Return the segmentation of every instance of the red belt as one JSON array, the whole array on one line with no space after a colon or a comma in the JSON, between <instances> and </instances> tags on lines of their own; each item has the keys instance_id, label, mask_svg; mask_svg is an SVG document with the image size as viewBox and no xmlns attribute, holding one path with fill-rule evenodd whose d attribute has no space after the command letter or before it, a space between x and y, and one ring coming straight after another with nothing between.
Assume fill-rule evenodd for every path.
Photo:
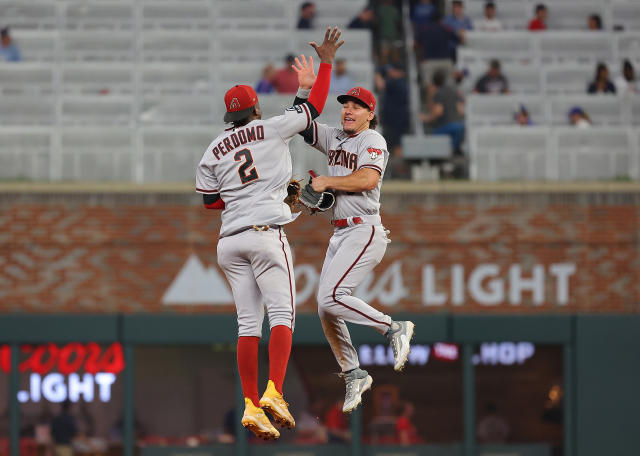
<instances>
[{"instance_id":1,"label":"red belt","mask_svg":"<svg viewBox=\"0 0 640 456\"><path fill-rule=\"evenodd\" d=\"M334 227L340 227L338 228L350 226L349 225L349 219L335 219L337 220L332 220L331 223ZM353 217L351 222L355 225L364 223L361 217Z\"/></svg>"}]
</instances>

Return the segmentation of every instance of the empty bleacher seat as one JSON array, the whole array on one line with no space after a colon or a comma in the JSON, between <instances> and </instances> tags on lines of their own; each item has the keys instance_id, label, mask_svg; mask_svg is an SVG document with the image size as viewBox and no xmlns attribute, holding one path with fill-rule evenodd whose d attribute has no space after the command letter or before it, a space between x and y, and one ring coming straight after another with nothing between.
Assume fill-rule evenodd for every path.
<instances>
[{"instance_id":1,"label":"empty bleacher seat","mask_svg":"<svg viewBox=\"0 0 640 456\"><path fill-rule=\"evenodd\" d=\"M571 128L561 128L555 130L554 134L557 139L557 156L559 177L564 180L587 179L612 179L622 177L632 177L637 178L637 166L638 160L637 151L629 128L594 128L586 130Z\"/></svg>"},{"instance_id":2,"label":"empty bleacher seat","mask_svg":"<svg viewBox=\"0 0 640 456\"><path fill-rule=\"evenodd\" d=\"M537 127L487 127L472 129L469 136L470 141L471 179L476 180L543 180L549 175L548 171L551 161L549 129L545 127Z\"/></svg>"},{"instance_id":3,"label":"empty bleacher seat","mask_svg":"<svg viewBox=\"0 0 640 456\"><path fill-rule=\"evenodd\" d=\"M224 125L216 124L205 127L147 127L139 130L140 140L142 146L143 180L148 182L155 181L193 181L196 167L208 146L224 129Z\"/></svg>"},{"instance_id":4,"label":"empty bleacher seat","mask_svg":"<svg viewBox=\"0 0 640 456\"><path fill-rule=\"evenodd\" d=\"M405 160L418 160L420 161L432 159L445 159L451 157L452 145L450 136L446 135L414 136L405 135L402 138L402 155Z\"/></svg>"},{"instance_id":5,"label":"empty bleacher seat","mask_svg":"<svg viewBox=\"0 0 640 456\"><path fill-rule=\"evenodd\" d=\"M200 0L195 0L153 1L146 0L142 5L142 26L145 28L151 28L160 30L179 29L193 29L197 28L206 29L211 29L213 21L210 12L210 6L211 2Z\"/></svg>"},{"instance_id":6,"label":"empty bleacher seat","mask_svg":"<svg viewBox=\"0 0 640 456\"><path fill-rule=\"evenodd\" d=\"M596 33L587 31L583 32L567 32L545 31L547 32L537 34L539 52L541 58L547 61L585 61L594 62L604 60L609 60L614 56L613 39L608 33Z\"/></svg>"},{"instance_id":7,"label":"empty bleacher seat","mask_svg":"<svg viewBox=\"0 0 640 456\"><path fill-rule=\"evenodd\" d=\"M216 41L216 48L215 55L217 60L247 61L255 61L256 59L263 61L282 62L285 56L293 51L291 44L283 35L282 31L270 30L246 30L239 34L227 33L222 33L217 36ZM307 45L310 51L316 53L311 47Z\"/></svg>"},{"instance_id":8,"label":"empty bleacher seat","mask_svg":"<svg viewBox=\"0 0 640 456\"><path fill-rule=\"evenodd\" d=\"M543 68L543 82L544 90L549 94L573 94L586 93L589 83L593 80L595 73L595 65L590 65L578 64L572 65L568 64L566 65L548 65Z\"/></svg>"},{"instance_id":9,"label":"empty bleacher seat","mask_svg":"<svg viewBox=\"0 0 640 456\"><path fill-rule=\"evenodd\" d=\"M222 118L224 114L224 103L220 100L212 99L211 97L193 96L186 96L144 96L139 117L139 123L149 125L210 125L222 122Z\"/></svg>"},{"instance_id":10,"label":"empty bleacher seat","mask_svg":"<svg viewBox=\"0 0 640 456\"><path fill-rule=\"evenodd\" d=\"M21 62L20 64L0 62L0 93L5 94L51 94L53 91L53 68L50 64L41 63Z\"/></svg>"},{"instance_id":11,"label":"empty bleacher seat","mask_svg":"<svg viewBox=\"0 0 640 456\"><path fill-rule=\"evenodd\" d=\"M630 119L631 125L636 126L640 126L640 97L636 96L629 99L630 109Z\"/></svg>"},{"instance_id":12,"label":"empty bleacher seat","mask_svg":"<svg viewBox=\"0 0 640 456\"><path fill-rule=\"evenodd\" d=\"M61 178L67 180L96 181L134 181L135 160L134 135L132 130L124 128L91 127L73 128L62 128L60 142L61 147L60 158L61 164L60 168Z\"/></svg>"},{"instance_id":13,"label":"empty bleacher seat","mask_svg":"<svg viewBox=\"0 0 640 456\"><path fill-rule=\"evenodd\" d=\"M344 58L349 62L356 61L362 61L371 62L372 39L370 30L351 29L343 30L341 38L345 40L345 45L340 48L337 55ZM319 44L322 42L324 36L321 30L296 30L292 35L293 39L292 48L294 53L298 54L302 53L316 57L315 50L307 43L314 41Z\"/></svg>"},{"instance_id":14,"label":"empty bleacher seat","mask_svg":"<svg viewBox=\"0 0 640 456\"><path fill-rule=\"evenodd\" d=\"M602 2L591 0L585 0L575 1L563 0L554 2L547 5L549 12L547 21L547 25L550 30L587 30L587 18L592 14L597 14L601 17L605 17L605 8ZM528 14L533 14L533 5L531 5L531 10Z\"/></svg>"},{"instance_id":15,"label":"empty bleacher seat","mask_svg":"<svg viewBox=\"0 0 640 456\"><path fill-rule=\"evenodd\" d=\"M72 94L130 94L134 92L134 70L132 65L124 63L104 63L100 62L86 63L87 62L77 63L64 63L61 67L61 86L63 93Z\"/></svg>"},{"instance_id":16,"label":"empty bleacher seat","mask_svg":"<svg viewBox=\"0 0 640 456\"><path fill-rule=\"evenodd\" d=\"M526 94L539 94L542 90L542 77L540 67L533 64L507 63L501 63L501 72L507 78L510 92ZM473 91L477 80L485 74L488 70L488 63L480 62L466 67L468 75L463 82L463 87L465 91Z\"/></svg>"},{"instance_id":17,"label":"empty bleacher seat","mask_svg":"<svg viewBox=\"0 0 640 456\"><path fill-rule=\"evenodd\" d=\"M531 34L522 32L514 32L506 31L499 33L491 32L469 31L466 34L466 42L464 46L458 47L458 57L461 64L470 64L479 62L489 59L497 58L503 61L510 61L527 62L534 59L534 42Z\"/></svg>"},{"instance_id":18,"label":"empty bleacher seat","mask_svg":"<svg viewBox=\"0 0 640 456\"><path fill-rule=\"evenodd\" d=\"M11 127L1 126L0 131L0 179L15 179L48 180L50 176L51 165L52 129L45 127Z\"/></svg>"},{"instance_id":19,"label":"empty bleacher seat","mask_svg":"<svg viewBox=\"0 0 640 456\"><path fill-rule=\"evenodd\" d=\"M22 125L26 126L35 125L50 125L54 123L55 116L54 101L51 96L33 95L8 95L2 97L2 101L0 104L0 125Z\"/></svg>"},{"instance_id":20,"label":"empty bleacher seat","mask_svg":"<svg viewBox=\"0 0 640 456\"><path fill-rule=\"evenodd\" d=\"M550 97L552 125L556 126L569 124L568 113L571 108L575 106L581 107L589 116L593 125L605 125L618 126L623 125L628 122L625 110L626 106L623 102L623 98L606 95L579 95L577 96L555 97Z\"/></svg>"},{"instance_id":21,"label":"empty bleacher seat","mask_svg":"<svg viewBox=\"0 0 640 456\"><path fill-rule=\"evenodd\" d=\"M466 109L466 118L468 126L491 125L514 125L514 120L513 116L520 106L524 105L529 113L530 117L535 125L543 125L547 123L547 110L545 104L540 96L530 95L473 95L468 97Z\"/></svg>"},{"instance_id":22,"label":"empty bleacher seat","mask_svg":"<svg viewBox=\"0 0 640 456\"><path fill-rule=\"evenodd\" d=\"M266 118L284 114L285 109L293 105L295 94L261 94L258 96L263 118Z\"/></svg>"},{"instance_id":23,"label":"empty bleacher seat","mask_svg":"<svg viewBox=\"0 0 640 456\"><path fill-rule=\"evenodd\" d=\"M148 63L140 66L140 84L142 93L155 94L180 94L203 93L210 93L212 89L212 78L210 66L205 64L186 65L178 63Z\"/></svg>"},{"instance_id":24,"label":"empty bleacher seat","mask_svg":"<svg viewBox=\"0 0 640 456\"><path fill-rule=\"evenodd\" d=\"M132 32L121 32L116 33L104 31L65 31L61 32L62 48L62 60L67 61L132 61L134 57L134 37Z\"/></svg>"},{"instance_id":25,"label":"empty bleacher seat","mask_svg":"<svg viewBox=\"0 0 640 456\"><path fill-rule=\"evenodd\" d=\"M144 31L141 36L142 46L141 59L146 62L155 61L161 62L178 61L190 61L206 62L210 60L211 56L211 39L208 31L171 31L164 30L160 31Z\"/></svg>"},{"instance_id":26,"label":"empty bleacher seat","mask_svg":"<svg viewBox=\"0 0 640 456\"><path fill-rule=\"evenodd\" d=\"M255 87L256 83L261 79L263 69L268 62L261 61L225 61L217 65L215 70L217 81L216 79L217 92L223 93L234 85L239 84L249 85ZM285 65L284 58L284 54L271 62L277 70L281 68Z\"/></svg>"},{"instance_id":27,"label":"empty bleacher seat","mask_svg":"<svg viewBox=\"0 0 640 456\"><path fill-rule=\"evenodd\" d=\"M11 33L13 39L20 50L21 56L23 61L35 61L50 62L55 59L56 44L59 38L58 31L22 30L12 30Z\"/></svg>"},{"instance_id":28,"label":"empty bleacher seat","mask_svg":"<svg viewBox=\"0 0 640 456\"><path fill-rule=\"evenodd\" d=\"M57 25L56 2L52 0L13 0L9 1L0 1L0 16L3 26L8 25L16 29L54 29Z\"/></svg>"},{"instance_id":29,"label":"empty bleacher seat","mask_svg":"<svg viewBox=\"0 0 640 456\"><path fill-rule=\"evenodd\" d=\"M610 5L611 11L612 27L621 26L626 30L640 30L640 3L633 1L616 1Z\"/></svg>"},{"instance_id":30,"label":"empty bleacher seat","mask_svg":"<svg viewBox=\"0 0 640 456\"><path fill-rule=\"evenodd\" d=\"M67 2L64 9L63 18L64 27L68 29L87 30L94 30L98 29L111 30L125 30L133 28L135 15L134 16L133 2L113 1L87 1L71 1Z\"/></svg>"},{"instance_id":31,"label":"empty bleacher seat","mask_svg":"<svg viewBox=\"0 0 640 456\"><path fill-rule=\"evenodd\" d=\"M214 13L215 29L227 31L231 30L254 29L267 29L286 30L291 28L291 23L297 16L297 12L292 9L288 0L220 0L214 3L215 8Z\"/></svg>"},{"instance_id":32,"label":"empty bleacher seat","mask_svg":"<svg viewBox=\"0 0 640 456\"><path fill-rule=\"evenodd\" d=\"M640 32L635 32L631 33L626 33L617 35L613 35L616 37L616 45L618 53L618 57L621 59L624 58L628 58L634 60L640 60Z\"/></svg>"},{"instance_id":33,"label":"empty bleacher seat","mask_svg":"<svg viewBox=\"0 0 640 456\"><path fill-rule=\"evenodd\" d=\"M63 97L61 105L61 122L65 125L85 125L108 126L116 125L127 126L132 124L133 118L133 102L131 98L126 96L107 95L103 96L93 96L86 95L82 96L67 96Z\"/></svg>"}]
</instances>

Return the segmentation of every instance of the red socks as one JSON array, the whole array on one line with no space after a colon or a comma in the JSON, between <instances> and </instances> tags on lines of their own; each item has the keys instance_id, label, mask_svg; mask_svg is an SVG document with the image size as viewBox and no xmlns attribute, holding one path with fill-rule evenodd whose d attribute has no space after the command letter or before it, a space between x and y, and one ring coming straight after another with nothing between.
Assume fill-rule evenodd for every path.
<instances>
[{"instance_id":1,"label":"red socks","mask_svg":"<svg viewBox=\"0 0 640 456\"><path fill-rule=\"evenodd\" d=\"M274 326L271 332L269 343L269 379L273 381L277 391L281 394L292 344L292 332L290 328L284 325Z\"/></svg>"},{"instance_id":2,"label":"red socks","mask_svg":"<svg viewBox=\"0 0 640 456\"><path fill-rule=\"evenodd\" d=\"M244 336L238 338L237 349L237 361L244 397L251 399L255 407L259 407L259 399L257 382L258 372L258 347L259 337L248 337Z\"/></svg>"}]
</instances>

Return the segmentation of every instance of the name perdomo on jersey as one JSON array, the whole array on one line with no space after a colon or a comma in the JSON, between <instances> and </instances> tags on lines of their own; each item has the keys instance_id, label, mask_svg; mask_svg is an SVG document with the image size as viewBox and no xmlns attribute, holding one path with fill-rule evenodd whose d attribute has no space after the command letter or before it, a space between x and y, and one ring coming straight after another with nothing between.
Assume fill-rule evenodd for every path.
<instances>
[{"instance_id":1,"label":"name perdomo on jersey","mask_svg":"<svg viewBox=\"0 0 640 456\"><path fill-rule=\"evenodd\" d=\"M234 149L242 145L258 140L264 140L264 126L259 125L237 130L230 135L226 137L214 147L212 151L214 156L219 160Z\"/></svg>"},{"instance_id":2,"label":"name perdomo on jersey","mask_svg":"<svg viewBox=\"0 0 640 456\"><path fill-rule=\"evenodd\" d=\"M340 150L329 150L328 155L328 166L342 166L349 169L353 171L357 170L358 166L358 157L356 153L351 153L344 150L338 149Z\"/></svg>"}]
</instances>

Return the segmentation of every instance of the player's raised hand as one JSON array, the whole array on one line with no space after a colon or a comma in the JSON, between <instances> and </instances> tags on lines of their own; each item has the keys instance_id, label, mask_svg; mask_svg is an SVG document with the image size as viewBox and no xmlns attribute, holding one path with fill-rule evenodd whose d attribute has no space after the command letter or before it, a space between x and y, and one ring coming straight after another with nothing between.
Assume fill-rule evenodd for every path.
<instances>
[{"instance_id":1,"label":"player's raised hand","mask_svg":"<svg viewBox=\"0 0 640 456\"><path fill-rule=\"evenodd\" d=\"M325 33L324 41L319 45L313 41L309 43L316 51L321 60L321 63L332 63L338 48L344 44L344 40L339 41L342 32L337 26L332 29L328 27Z\"/></svg>"},{"instance_id":2,"label":"player's raised hand","mask_svg":"<svg viewBox=\"0 0 640 456\"><path fill-rule=\"evenodd\" d=\"M296 57L295 62L292 66L293 70L298 74L299 87L303 89L311 89L316 79L316 75L314 71L313 62L313 58L311 55L308 62L304 55L301 55L300 58Z\"/></svg>"}]
</instances>

